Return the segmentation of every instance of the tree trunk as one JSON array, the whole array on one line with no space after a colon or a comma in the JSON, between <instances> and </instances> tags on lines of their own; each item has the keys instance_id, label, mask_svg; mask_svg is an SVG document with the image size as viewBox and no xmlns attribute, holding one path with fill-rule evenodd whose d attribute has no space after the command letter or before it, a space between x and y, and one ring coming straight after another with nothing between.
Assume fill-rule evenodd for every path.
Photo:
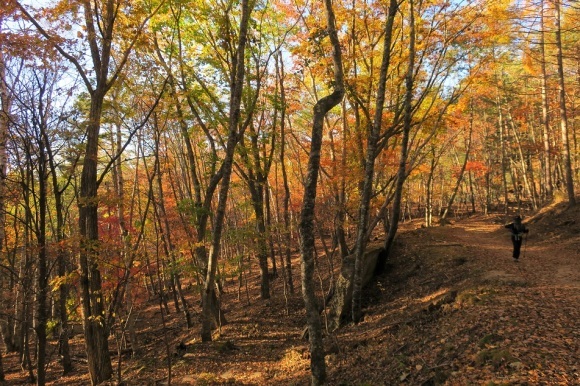
<instances>
[{"instance_id":1,"label":"tree trunk","mask_svg":"<svg viewBox=\"0 0 580 386\"><path fill-rule=\"evenodd\" d=\"M277 279L278 275L278 270L276 260L276 255L274 245L274 234L272 224L272 216L271 199L272 201L271 192L271 185L270 187L266 178L265 185L265 199L266 225L269 253L271 259L272 265L272 277Z\"/></svg>"},{"instance_id":2,"label":"tree trunk","mask_svg":"<svg viewBox=\"0 0 580 386\"><path fill-rule=\"evenodd\" d=\"M235 58L235 68L231 83L230 106L228 129L228 136L222 168L222 176L219 189L217 210L216 210L212 235L212 241L202 296L202 324L201 337L204 342L212 340L211 331L212 312L215 308L215 292L214 287L224 219L232 169L235 148L244 132L238 132L238 126L241 114L241 102L245 71L245 62L244 58L246 42L247 42L249 21L252 8L249 0L242 0L242 13L240 24L239 40Z\"/></svg>"},{"instance_id":3,"label":"tree trunk","mask_svg":"<svg viewBox=\"0 0 580 386\"><path fill-rule=\"evenodd\" d=\"M433 187L434 175L436 167L438 162L438 158L435 154L435 148L433 145L431 148L431 160L429 172L426 184L426 197L425 220L425 227L432 227L433 209Z\"/></svg>"},{"instance_id":4,"label":"tree trunk","mask_svg":"<svg viewBox=\"0 0 580 386\"><path fill-rule=\"evenodd\" d=\"M6 145L9 127L10 117L11 102L9 98L9 90L6 81L6 66L4 54L3 40L0 38L0 132L0 249L3 248L5 240L5 194L6 172L7 160ZM5 344L6 352L14 351L13 337L10 320L0 320L0 334ZM9 306L3 302L9 297L0 292L3 299L1 306ZM3 22L3 18L0 14L0 35L2 32Z\"/></svg>"},{"instance_id":5,"label":"tree trunk","mask_svg":"<svg viewBox=\"0 0 580 386\"><path fill-rule=\"evenodd\" d=\"M560 0L554 0L556 27L556 40L558 72L560 123L562 143L562 161L564 165L565 173L565 177L566 191L568 195L568 204L573 207L576 203L574 189L574 184L570 152L566 100L565 82L563 61L563 57L561 35L561 23Z\"/></svg>"},{"instance_id":6,"label":"tree trunk","mask_svg":"<svg viewBox=\"0 0 580 386\"><path fill-rule=\"evenodd\" d=\"M20 281L21 285L21 306L17 310L15 334L17 336L22 370L28 370L28 378L30 383L34 383L36 379L34 373L30 353L30 335L32 312L33 302L29 301L33 297L34 287L33 281L34 271L34 264L32 256L32 237L31 233L34 228L33 219L31 190L25 189L23 193L25 214L24 213L25 221L23 259ZM27 168L24 172L23 181L27 186L33 186L34 182L34 176L31 169L32 162L28 162Z\"/></svg>"},{"instance_id":7,"label":"tree trunk","mask_svg":"<svg viewBox=\"0 0 580 386\"><path fill-rule=\"evenodd\" d=\"M0 382L4 382L5 380L4 372L3 367L2 357L3 355L2 351L0 351Z\"/></svg>"},{"instance_id":8,"label":"tree trunk","mask_svg":"<svg viewBox=\"0 0 580 386\"><path fill-rule=\"evenodd\" d=\"M552 166L550 148L550 139L549 108L547 84L548 75L546 67L545 40L545 23L544 12L545 8L544 1L542 0L540 6L541 6L540 37L541 73L542 73L541 82L542 112L543 138L544 151L543 154L543 180L545 184L543 189L548 200L551 199L553 193Z\"/></svg>"},{"instance_id":9,"label":"tree trunk","mask_svg":"<svg viewBox=\"0 0 580 386\"><path fill-rule=\"evenodd\" d=\"M508 194L507 181L506 177L507 169L506 163L507 159L505 138L504 129L504 122L503 115L499 101L499 96L496 105L498 109L498 126L499 136L501 151L501 174L504 199L505 208L504 209L504 214L508 214L508 203L509 199Z\"/></svg>"},{"instance_id":10,"label":"tree trunk","mask_svg":"<svg viewBox=\"0 0 580 386\"><path fill-rule=\"evenodd\" d=\"M283 58L281 52L277 57L276 64L279 64L278 75L280 86L281 109L280 128L280 162L283 180L284 192L283 200L284 242L285 272L286 280L290 293L294 293L294 286L292 273L291 254L290 247L292 243L290 216L289 206L290 204L290 191L286 167L285 153L286 143L285 121L286 119L286 103L284 79L285 79L284 66Z\"/></svg>"},{"instance_id":11,"label":"tree trunk","mask_svg":"<svg viewBox=\"0 0 580 386\"><path fill-rule=\"evenodd\" d=\"M521 143L520 138L516 125L509 109L509 105L506 100L506 106L508 106L507 117L514 136L518 151L520 168L521 168L521 174L524 181L526 192L532 203L534 211L537 208L536 197L534 196L533 191L530 184L528 180L527 171L527 167Z\"/></svg>"},{"instance_id":12,"label":"tree trunk","mask_svg":"<svg viewBox=\"0 0 580 386\"><path fill-rule=\"evenodd\" d=\"M377 147L382 125L382 120L385 97L387 76L390 64L392 35L394 20L398 10L398 2L395 0L391 0L385 28L382 62L381 64L379 85L377 91L377 98L374 118L367 142L363 187L360 200L357 235L354 252L355 259L354 266L352 314L353 322L358 323L361 318L362 286L362 261L366 244L370 206L374 179L374 169L377 152Z\"/></svg>"},{"instance_id":13,"label":"tree trunk","mask_svg":"<svg viewBox=\"0 0 580 386\"><path fill-rule=\"evenodd\" d=\"M324 384L326 377L326 370L322 337L322 329L318 304L314 287L314 236L315 232L314 225L314 219L318 176L320 168L320 153L322 145L322 138L324 119L327 112L340 103L344 95L344 85L341 49L336 30L334 13L330 0L325 0L325 6L327 18L327 29L333 49L334 75L334 92L318 101L313 110L313 121L311 139L311 147L309 155L301 215L300 227L302 284L302 292L305 305L311 356L311 385L317 385Z\"/></svg>"},{"instance_id":14,"label":"tree trunk","mask_svg":"<svg viewBox=\"0 0 580 386\"><path fill-rule=\"evenodd\" d=\"M179 301L181 305L188 329L193 327L191 316L188 305L185 299L182 288L180 275L177 271L177 262L175 256L175 249L171 237L171 230L165 207L165 198L162 180L162 174L159 157L160 151L160 133L156 132L155 146L156 150L155 155L155 166L157 170L158 200L157 204L154 203L154 207L158 208L155 212L158 219L163 243L166 256L170 259L173 266L171 274L173 284L176 291L173 295L177 297L176 309L179 313Z\"/></svg>"},{"instance_id":15,"label":"tree trunk","mask_svg":"<svg viewBox=\"0 0 580 386\"><path fill-rule=\"evenodd\" d=\"M473 129L473 110L471 107L470 112L470 117L469 130L468 135L465 142L466 144L466 148L465 157L462 165L453 191L445 209L440 219L440 224L445 224L446 219L449 212L450 211L460 186L463 179L463 177L469 158L471 149Z\"/></svg>"},{"instance_id":16,"label":"tree trunk","mask_svg":"<svg viewBox=\"0 0 580 386\"><path fill-rule=\"evenodd\" d=\"M70 354L69 341L69 328L68 321L67 302L69 291L69 286L65 282L59 285L58 308L58 316L60 324L59 341L59 352L62 358L63 376L72 371L72 362ZM57 215L57 240L61 243L65 240L64 233L64 219L62 207L62 194L55 195L55 204ZM66 265L67 261L67 255L63 246L59 246L57 253L57 272L59 277L64 278L67 273Z\"/></svg>"},{"instance_id":17,"label":"tree trunk","mask_svg":"<svg viewBox=\"0 0 580 386\"><path fill-rule=\"evenodd\" d=\"M106 323L104 301L101 285L101 274L99 268L99 247L97 181L97 163L100 120L105 92L104 88L96 91L91 101L91 106L87 130L87 140L81 178L79 205L79 232L81 237L79 262L80 274L80 290L85 340L89 371L92 384L98 384L108 379L113 375L113 371L108 346L109 327Z\"/></svg>"},{"instance_id":18,"label":"tree trunk","mask_svg":"<svg viewBox=\"0 0 580 386\"><path fill-rule=\"evenodd\" d=\"M339 247L341 259L345 257L350 253L347 242L345 228L347 216L345 207L346 205L346 183L347 155L348 143L346 139L350 137L349 130L349 126L347 116L346 100L343 100L343 136L344 140L342 141L340 171L336 171L335 176L337 173L340 177L340 181L336 185L335 200L336 200L335 225L335 233L336 245Z\"/></svg>"},{"instance_id":19,"label":"tree trunk","mask_svg":"<svg viewBox=\"0 0 580 386\"><path fill-rule=\"evenodd\" d=\"M414 6L413 2L409 2L410 11L409 14L409 55L407 72L405 82L406 87L403 124L403 135L401 143L401 149L400 162L398 171L393 204L393 211L389 230L385 244L385 258L381 260L381 266L385 264L388 257L392 250L396 233L397 232L401 209L401 201L404 183L406 178L408 151L408 144L412 121L412 108L413 88L415 52L415 25Z\"/></svg>"},{"instance_id":20,"label":"tree trunk","mask_svg":"<svg viewBox=\"0 0 580 386\"><path fill-rule=\"evenodd\" d=\"M252 206L256 217L255 219L257 236L257 254L260 270L261 283L260 290L260 297L264 300L270 298L270 294L268 268L268 245L267 245L264 210L263 196L263 186L261 181L248 181L251 187Z\"/></svg>"},{"instance_id":21,"label":"tree trunk","mask_svg":"<svg viewBox=\"0 0 580 386\"><path fill-rule=\"evenodd\" d=\"M338 329L344 322L348 320L352 309L354 263L355 257L353 254L342 259L341 271L334 284L332 296L327 302L328 314L327 312L328 328L331 331ZM369 246L365 251L362 258L361 281L363 289L374 277L380 257L384 252L384 246L376 247Z\"/></svg>"},{"instance_id":22,"label":"tree trunk","mask_svg":"<svg viewBox=\"0 0 580 386\"><path fill-rule=\"evenodd\" d=\"M47 196L47 164L45 136L46 128L46 122L40 123L41 135L37 137L38 145L38 164L37 168L38 176L38 222L36 230L37 244L37 264L36 277L37 275L35 326L37 349L36 354L37 382L38 386L46 384L46 365L47 331L48 312L47 308L48 282L48 270L46 236ZM43 122L44 117L40 118Z\"/></svg>"}]
</instances>

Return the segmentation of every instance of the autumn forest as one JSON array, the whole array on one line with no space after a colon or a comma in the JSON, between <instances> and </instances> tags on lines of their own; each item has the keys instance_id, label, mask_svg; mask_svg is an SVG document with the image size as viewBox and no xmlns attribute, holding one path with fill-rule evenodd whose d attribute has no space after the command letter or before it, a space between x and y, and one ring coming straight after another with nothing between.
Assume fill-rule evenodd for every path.
<instances>
[{"instance_id":1,"label":"autumn forest","mask_svg":"<svg viewBox=\"0 0 580 386\"><path fill-rule=\"evenodd\" d=\"M67 375L74 367L70 342L74 330L83 336L84 370L93 386L113 379L122 366L117 357L116 341L134 357L142 356L141 317L151 307L159 312L158 325L178 317L188 334L202 343L218 340L221 327L233 321L225 311L231 302L243 302L249 287L256 286L258 304L300 293L300 314L306 331L312 385L326 383L325 340L329 327L321 312L333 284L320 278L319 259L331 256L335 272L346 260L353 262L347 316L341 323L357 324L363 319L366 258L370 242L383 244L375 269L379 272L391 258L401 222L415 219L423 228L440 227L463 216L532 213L557 199L574 208L580 183L580 5L574 0L327 0L315 1L293 0L114 0L28 1L2 0L0 13L0 385L4 377L3 356L15 353L29 381L44 386L49 368ZM236 288L237 300L222 297L225 285ZM166 343L169 364L176 343Z\"/></svg>"}]
</instances>

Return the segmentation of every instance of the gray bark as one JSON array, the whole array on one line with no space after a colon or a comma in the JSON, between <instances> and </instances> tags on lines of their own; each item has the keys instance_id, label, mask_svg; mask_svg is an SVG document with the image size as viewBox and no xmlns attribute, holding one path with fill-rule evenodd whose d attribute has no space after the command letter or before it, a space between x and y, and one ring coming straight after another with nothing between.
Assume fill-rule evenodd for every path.
<instances>
[{"instance_id":1,"label":"gray bark","mask_svg":"<svg viewBox=\"0 0 580 386\"><path fill-rule=\"evenodd\" d=\"M38 143L38 163L37 167L38 187L38 224L35 230L37 240L36 289L36 303L35 322L36 342L37 346L36 355L37 385L44 385L46 381L46 362L47 334L46 330L48 318L47 300L48 292L48 262L46 236L47 202L47 181L48 177L47 166L46 144L45 141L46 125L44 111L40 110L43 107L39 107L40 128L41 132L36 139ZM44 89L45 85L40 85L40 99L44 94Z\"/></svg>"},{"instance_id":2,"label":"gray bark","mask_svg":"<svg viewBox=\"0 0 580 386\"><path fill-rule=\"evenodd\" d=\"M557 56L559 101L560 121L562 144L562 161L564 165L565 173L565 179L566 191L568 195L568 203L571 207L576 204L574 189L574 181L573 177L570 150L568 126L565 83L564 73L563 56L561 36L561 21L560 0L554 0L554 7L556 23L556 40Z\"/></svg>"},{"instance_id":3,"label":"gray bark","mask_svg":"<svg viewBox=\"0 0 580 386\"><path fill-rule=\"evenodd\" d=\"M377 93L377 98L374 118L367 142L363 187L359 209L358 228L354 254L355 258L354 265L352 314L353 322L358 323L361 318L362 278L363 254L366 246L369 214L374 178L374 169L377 152L378 142L382 125L382 118L385 99L386 85L391 56L391 45L394 20L398 10L398 4L397 0L391 0L387 20L385 26L383 54L380 72L380 78Z\"/></svg>"},{"instance_id":4,"label":"gray bark","mask_svg":"<svg viewBox=\"0 0 580 386\"><path fill-rule=\"evenodd\" d=\"M543 137L544 152L543 157L543 179L545 183L543 189L545 192L546 198L550 199L553 193L552 166L550 148L550 139L549 108L547 84L548 75L546 67L545 40L545 24L544 9L545 11L544 1L541 2L540 41L541 69L542 76L541 81L542 113Z\"/></svg>"},{"instance_id":5,"label":"gray bark","mask_svg":"<svg viewBox=\"0 0 580 386\"><path fill-rule=\"evenodd\" d=\"M286 134L285 130L286 124L286 98L284 81L285 75L282 54L280 53L277 57L276 63L279 67L278 74L280 86L281 109L280 126L280 161L284 190L283 202L284 238L284 251L285 269L283 270L290 293L294 293L294 286L292 273L291 254L290 246L292 242L290 216L290 191L285 160Z\"/></svg>"},{"instance_id":6,"label":"gray bark","mask_svg":"<svg viewBox=\"0 0 580 386\"><path fill-rule=\"evenodd\" d=\"M10 107L10 102L8 88L6 84L6 66L4 54L4 49L2 46L2 41L0 38L0 249L3 248L5 235L5 191L6 169L7 156L6 153L6 144L8 132ZM12 331L10 327L11 323L7 320L0 320L0 334L6 346L6 351L13 351L13 338ZM0 381L3 377L1 358L0 352ZM1 293L3 300L1 306L8 306L4 302L8 297ZM3 17L0 15L0 34L2 31Z\"/></svg>"},{"instance_id":7,"label":"gray bark","mask_svg":"<svg viewBox=\"0 0 580 386\"><path fill-rule=\"evenodd\" d=\"M328 322L328 327L330 331L336 330L348 320L351 315L352 310L353 294L353 278L356 255L352 255L345 257L342 261L341 272L334 284L333 292L327 304L328 311L327 316ZM362 289L372 280L375 275L380 256L385 250L383 246L378 247L373 247L366 250L360 260L361 270L360 280Z\"/></svg>"},{"instance_id":8,"label":"gray bark","mask_svg":"<svg viewBox=\"0 0 580 386\"><path fill-rule=\"evenodd\" d=\"M416 36L415 31L415 26L414 7L413 2L409 2L409 54L408 65L405 82L406 91L404 104L403 131L400 160L393 202L393 208L391 221L385 245L386 250L385 255L387 258L392 251L400 217L401 209L401 202L404 183L407 175L408 144L412 121L412 114L413 84L415 60L415 40ZM382 266L387 260L382 260Z\"/></svg>"},{"instance_id":9,"label":"gray bark","mask_svg":"<svg viewBox=\"0 0 580 386\"><path fill-rule=\"evenodd\" d=\"M248 33L250 15L254 3L249 0L242 0L242 13L240 24L239 40L235 58L235 71L232 77L228 129L228 136L224 158L221 168L222 176L218 196L218 203L215 215L211 247L208 262L208 266L202 293L202 324L201 335L202 341L211 341L212 311L215 307L214 301L215 293L214 287L223 226L232 170L235 148L243 134L238 128L241 114L241 102L245 71L245 63L244 56Z\"/></svg>"},{"instance_id":10,"label":"gray bark","mask_svg":"<svg viewBox=\"0 0 580 386\"><path fill-rule=\"evenodd\" d=\"M334 92L320 99L313 108L313 121L311 139L311 148L309 154L303 201L299 226L301 246L302 293L305 305L311 356L311 385L319 385L324 383L326 378L326 369L322 336L322 329L318 304L314 287L314 237L315 233L314 220L318 176L320 168L320 153L322 145L322 138L324 119L328 111L340 103L344 95L344 83L341 51L335 24L335 17L330 0L325 0L325 5L327 20L327 29L333 49L334 75Z\"/></svg>"},{"instance_id":11,"label":"gray bark","mask_svg":"<svg viewBox=\"0 0 580 386\"><path fill-rule=\"evenodd\" d=\"M467 163L469 159L471 149L473 128L473 112L471 109L470 114L470 119L468 135L466 139L466 144L465 157L463 162L453 191L445 209L440 219L440 224L445 224L446 219L449 212L452 206L464 176L465 171Z\"/></svg>"}]
</instances>

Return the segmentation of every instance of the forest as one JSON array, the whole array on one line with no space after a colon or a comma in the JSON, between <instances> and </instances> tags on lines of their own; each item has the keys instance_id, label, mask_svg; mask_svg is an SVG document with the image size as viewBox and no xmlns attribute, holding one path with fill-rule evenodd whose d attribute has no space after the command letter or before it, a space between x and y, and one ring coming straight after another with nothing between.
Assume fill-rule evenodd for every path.
<instances>
[{"instance_id":1,"label":"forest","mask_svg":"<svg viewBox=\"0 0 580 386\"><path fill-rule=\"evenodd\" d=\"M250 324L267 330L266 313L276 320L296 318L305 348L309 385L338 384L328 358L337 331L367 323L370 277L392 270L403 253L401 239L420 244L401 233L412 223L418 232L452 232L456 220L474 217L506 222L515 215L532 216L557 203L576 216L580 173L580 6L576 0L291 0L78 0L54 1L0 0L0 383L11 384L14 363L25 382L46 386L72 373L80 377L62 384L223 384L216 381L178 380L176 365L182 356L214 347L221 353L240 349L223 332L251 313ZM127 368L138 361L157 380L132 380ZM410 384L442 384L434 378L422 383L405 372L396 379ZM154 350L155 370L143 359ZM268 381L231 382L226 384L272 384ZM342 289L349 295L336 305ZM305 384L301 378L281 384ZM577 224L573 215L563 226ZM247 314L231 311L248 306Z\"/></svg>"}]
</instances>

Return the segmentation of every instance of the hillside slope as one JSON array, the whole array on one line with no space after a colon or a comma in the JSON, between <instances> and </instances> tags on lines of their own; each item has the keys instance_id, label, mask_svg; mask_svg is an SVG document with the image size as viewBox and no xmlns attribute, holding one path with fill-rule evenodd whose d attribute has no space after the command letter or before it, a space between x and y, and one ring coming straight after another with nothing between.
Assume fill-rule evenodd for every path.
<instances>
[{"instance_id":1,"label":"hillside slope","mask_svg":"<svg viewBox=\"0 0 580 386\"><path fill-rule=\"evenodd\" d=\"M580 384L580 218L578 208L567 212L558 207L529 219L530 232L519 263L512 261L509 234L503 227L503 218L473 218L444 227L403 232L399 239L399 253L391 259L392 271L377 282L373 293L374 303L368 307L365 322L359 326L346 328L339 338L347 349L337 356L336 364L331 368L332 384L350 384L389 385L403 383L415 385L449 384L566 385Z\"/></svg>"},{"instance_id":2,"label":"hillside slope","mask_svg":"<svg viewBox=\"0 0 580 386\"><path fill-rule=\"evenodd\" d=\"M358 326L348 325L326 338L329 385L468 385L572 385L580 382L580 207L568 210L555 205L524 221L531 227L519 264L512 261L509 234L502 226L507 220L499 216L475 217L459 221L444 227L420 228L420 222L405 223L397 240L397 246L388 268L365 292L364 320ZM153 299L150 308L140 314L139 334L144 354L138 358L121 357L122 378L126 385L166 385L168 381L167 349L171 352L171 385L307 385L309 380L309 363L307 343L300 338L304 325L304 314L300 293L284 295L280 277L272 282L273 298L265 302L259 300L257 272L253 272L248 288L238 293L237 283L232 280L226 287L223 303L230 323L222 328L212 343L200 343L197 329L187 330L180 314L172 312L163 328L158 307ZM49 369L49 385L88 385L82 340L78 337L73 340L75 373L61 378L54 351ZM15 354L4 357L9 385L25 383L26 374L17 364ZM329 259L319 257L319 272L324 288L328 288ZM192 305L197 298L192 289L189 294ZM297 279L300 266L296 260L295 265Z\"/></svg>"}]
</instances>

